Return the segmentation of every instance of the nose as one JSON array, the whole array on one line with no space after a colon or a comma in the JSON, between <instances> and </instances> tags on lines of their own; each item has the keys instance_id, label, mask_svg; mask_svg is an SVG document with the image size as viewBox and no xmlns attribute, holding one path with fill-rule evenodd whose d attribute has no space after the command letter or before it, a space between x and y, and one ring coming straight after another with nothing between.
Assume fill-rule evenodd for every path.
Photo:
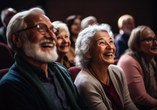
<instances>
[{"instance_id":1,"label":"nose","mask_svg":"<svg viewBox=\"0 0 157 110\"><path fill-rule=\"evenodd\" d=\"M113 49L113 44L112 46L109 42L105 43L107 44L107 47L106 48L110 50Z\"/></svg>"},{"instance_id":2,"label":"nose","mask_svg":"<svg viewBox=\"0 0 157 110\"><path fill-rule=\"evenodd\" d=\"M46 32L45 37L50 38L54 40L56 41L54 42L57 42L57 38L54 32L51 31L53 30L48 29L47 34Z\"/></svg>"},{"instance_id":3,"label":"nose","mask_svg":"<svg viewBox=\"0 0 157 110\"><path fill-rule=\"evenodd\" d=\"M67 38L63 37L63 43L66 43L67 42Z\"/></svg>"},{"instance_id":4,"label":"nose","mask_svg":"<svg viewBox=\"0 0 157 110\"><path fill-rule=\"evenodd\" d=\"M153 45L157 45L157 39L154 39L153 41Z\"/></svg>"}]
</instances>

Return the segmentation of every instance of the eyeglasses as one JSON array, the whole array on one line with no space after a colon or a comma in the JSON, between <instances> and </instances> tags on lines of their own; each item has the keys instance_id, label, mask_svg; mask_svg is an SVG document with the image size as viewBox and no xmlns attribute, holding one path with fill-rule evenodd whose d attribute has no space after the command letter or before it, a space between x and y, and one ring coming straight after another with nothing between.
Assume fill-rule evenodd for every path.
<instances>
[{"instance_id":1,"label":"eyeglasses","mask_svg":"<svg viewBox=\"0 0 157 110\"><path fill-rule=\"evenodd\" d=\"M36 27L39 32L43 35L46 35L44 34L48 33L48 28L46 24L42 23L39 23L34 26L30 27L28 27L28 28L17 31L19 33L26 30ZM53 27L55 26L51 26L49 29L54 33L56 34L57 37L59 31L55 28Z\"/></svg>"},{"instance_id":2,"label":"eyeglasses","mask_svg":"<svg viewBox=\"0 0 157 110\"><path fill-rule=\"evenodd\" d=\"M138 42L146 41L150 44L153 44L155 40L156 43L157 39L157 38L148 37L150 38L143 39Z\"/></svg>"}]
</instances>

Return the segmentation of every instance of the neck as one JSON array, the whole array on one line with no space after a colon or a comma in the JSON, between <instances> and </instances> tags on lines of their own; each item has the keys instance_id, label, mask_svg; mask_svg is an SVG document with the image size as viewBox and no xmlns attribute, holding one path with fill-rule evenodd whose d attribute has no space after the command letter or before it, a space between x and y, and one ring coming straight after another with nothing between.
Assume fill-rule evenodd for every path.
<instances>
[{"instance_id":1,"label":"neck","mask_svg":"<svg viewBox=\"0 0 157 110\"><path fill-rule=\"evenodd\" d=\"M46 77L48 77L48 64L44 62L42 62L35 60L32 58L25 56L20 56L22 57L28 62L34 65L35 66L40 68L45 71Z\"/></svg>"},{"instance_id":2,"label":"neck","mask_svg":"<svg viewBox=\"0 0 157 110\"><path fill-rule=\"evenodd\" d=\"M88 68L94 77L98 80L107 85L109 85L109 80L108 67L110 65L106 66L108 65L104 66L105 65L101 66L100 67L100 63L99 65L94 63L91 63L88 67Z\"/></svg>"},{"instance_id":3,"label":"neck","mask_svg":"<svg viewBox=\"0 0 157 110\"><path fill-rule=\"evenodd\" d=\"M72 35L71 38L75 43L78 36L76 35Z\"/></svg>"},{"instance_id":4,"label":"neck","mask_svg":"<svg viewBox=\"0 0 157 110\"><path fill-rule=\"evenodd\" d=\"M146 59L150 64L152 60L155 56L149 56L143 55L144 59L145 57Z\"/></svg>"}]
</instances>

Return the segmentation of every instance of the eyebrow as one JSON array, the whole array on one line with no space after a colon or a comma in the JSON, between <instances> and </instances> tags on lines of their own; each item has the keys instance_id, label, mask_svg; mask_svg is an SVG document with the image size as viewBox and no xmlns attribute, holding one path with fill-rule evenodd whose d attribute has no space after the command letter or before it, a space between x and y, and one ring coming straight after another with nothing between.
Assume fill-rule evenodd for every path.
<instances>
[{"instance_id":1,"label":"eyebrow","mask_svg":"<svg viewBox=\"0 0 157 110\"><path fill-rule=\"evenodd\" d=\"M100 38L96 40L96 42L100 40L104 40L104 38ZM111 37L108 39L113 39Z\"/></svg>"}]
</instances>

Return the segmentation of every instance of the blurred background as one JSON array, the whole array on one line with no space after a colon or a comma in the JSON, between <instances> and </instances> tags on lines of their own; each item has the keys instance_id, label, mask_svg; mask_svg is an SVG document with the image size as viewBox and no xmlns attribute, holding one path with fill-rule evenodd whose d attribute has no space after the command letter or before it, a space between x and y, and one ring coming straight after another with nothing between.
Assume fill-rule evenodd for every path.
<instances>
[{"instance_id":1,"label":"blurred background","mask_svg":"<svg viewBox=\"0 0 157 110\"><path fill-rule=\"evenodd\" d=\"M41 8L45 10L47 16L49 17L52 22L57 20L62 21L64 22L66 18L70 15L77 14L82 16L82 18L86 17L91 15L96 17L98 21L98 23L107 23L111 26L112 30L114 33L118 33L119 31L117 24L118 19L121 15L128 14L132 15L134 18L136 26L142 25L146 25L150 27L156 34L157 36L157 0L0 0L0 11L4 9L5 8L10 7L14 8L17 12L24 10L30 9L30 8L38 6L43 7ZM0 26L2 26L2 24L0 21Z\"/></svg>"}]
</instances>

